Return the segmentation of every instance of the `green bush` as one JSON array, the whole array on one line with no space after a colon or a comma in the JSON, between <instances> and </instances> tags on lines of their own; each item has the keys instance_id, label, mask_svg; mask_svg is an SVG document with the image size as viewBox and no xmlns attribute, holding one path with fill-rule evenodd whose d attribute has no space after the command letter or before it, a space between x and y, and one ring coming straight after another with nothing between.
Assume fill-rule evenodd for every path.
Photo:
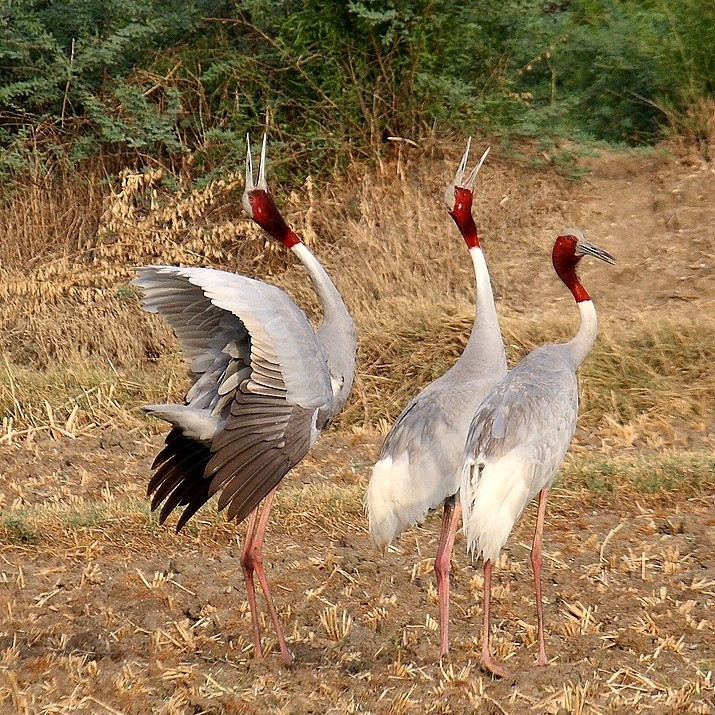
<instances>
[{"instance_id":1,"label":"green bush","mask_svg":"<svg viewBox=\"0 0 715 715\"><path fill-rule=\"evenodd\" d=\"M541 137L560 136L640 143L657 140L666 124L676 125L694 106L713 95L715 79L715 5L709 0L508 0L504 3L445 0L190 0L24 0L0 0L0 146L0 171L17 172L43 159L72 163L100 153L122 157L121 162L145 162L148 156L171 163L191 151L196 175L233 168L243 160L245 131L269 127L273 140L290 146L284 153L305 173L331 169L351 154L372 155L391 135L416 141L433 131L518 132Z\"/></svg>"}]
</instances>

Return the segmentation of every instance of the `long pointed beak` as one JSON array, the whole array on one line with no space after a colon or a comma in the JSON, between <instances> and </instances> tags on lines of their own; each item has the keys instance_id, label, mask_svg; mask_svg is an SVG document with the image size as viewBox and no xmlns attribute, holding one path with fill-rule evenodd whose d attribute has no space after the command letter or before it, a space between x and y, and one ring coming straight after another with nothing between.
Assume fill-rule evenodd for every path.
<instances>
[{"instance_id":1,"label":"long pointed beak","mask_svg":"<svg viewBox=\"0 0 715 715\"><path fill-rule=\"evenodd\" d=\"M471 147L471 137L469 137L466 148L454 177L453 182L446 188L444 196L444 201L449 211L453 211L455 199L455 188L459 187L473 192L477 176L490 150L489 147L485 150L478 163L471 171L466 179L464 177Z\"/></svg>"},{"instance_id":2,"label":"long pointed beak","mask_svg":"<svg viewBox=\"0 0 715 715\"><path fill-rule=\"evenodd\" d=\"M265 175L266 167L266 155L267 135L264 131L260 160L259 171L259 176L257 186L258 189L262 189L268 192L268 188Z\"/></svg>"},{"instance_id":3,"label":"long pointed beak","mask_svg":"<svg viewBox=\"0 0 715 715\"><path fill-rule=\"evenodd\" d=\"M596 258L610 264L615 264L615 258L608 252L594 244L589 242L584 239L579 238L577 242L576 251L576 255L582 255L580 256L588 255Z\"/></svg>"},{"instance_id":4,"label":"long pointed beak","mask_svg":"<svg viewBox=\"0 0 715 715\"><path fill-rule=\"evenodd\" d=\"M266 156L267 136L265 132L263 135L257 183L254 183L254 177L250 141L250 136L247 132L246 139L247 152L246 159L245 186L245 193L257 189L268 191L268 187L265 174L266 172Z\"/></svg>"},{"instance_id":5,"label":"long pointed beak","mask_svg":"<svg viewBox=\"0 0 715 715\"><path fill-rule=\"evenodd\" d=\"M245 181L245 187L244 191L248 192L254 189L252 157L251 155L250 136L248 132L246 135L246 145L247 149L246 158Z\"/></svg>"},{"instance_id":6,"label":"long pointed beak","mask_svg":"<svg viewBox=\"0 0 715 715\"><path fill-rule=\"evenodd\" d=\"M469 137L466 148L455 175L452 186L465 188L473 191L476 178L490 150L490 146L485 150L478 163L469 174L465 181L464 177L471 145L471 137Z\"/></svg>"},{"instance_id":7,"label":"long pointed beak","mask_svg":"<svg viewBox=\"0 0 715 715\"><path fill-rule=\"evenodd\" d=\"M464 184L463 183L464 187L470 190L473 190L476 178L480 170L490 151L490 147L487 147L478 163L472 171Z\"/></svg>"},{"instance_id":8,"label":"long pointed beak","mask_svg":"<svg viewBox=\"0 0 715 715\"><path fill-rule=\"evenodd\" d=\"M462 183L468 160L471 144L471 135L468 139L466 148L455 175L453 183L454 186L462 186Z\"/></svg>"}]
</instances>

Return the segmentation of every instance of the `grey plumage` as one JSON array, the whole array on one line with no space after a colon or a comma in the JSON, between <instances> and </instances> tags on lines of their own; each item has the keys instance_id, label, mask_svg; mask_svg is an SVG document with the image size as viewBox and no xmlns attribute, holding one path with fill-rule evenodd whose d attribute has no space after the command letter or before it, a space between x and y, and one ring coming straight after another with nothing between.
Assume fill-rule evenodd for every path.
<instances>
[{"instance_id":1,"label":"grey plumage","mask_svg":"<svg viewBox=\"0 0 715 715\"><path fill-rule=\"evenodd\" d=\"M141 268L134 283L144 291L144 309L160 314L174 330L189 368L192 384L185 397L185 405L147 405L147 412L170 422L183 436L200 444L192 449L172 431L154 465L157 471L150 483L153 510L163 504L159 517L163 521L174 507L191 503L192 513L220 490L219 509L227 508L227 517L242 520L306 454L321 430L346 402L353 384L356 343L354 325L339 294L322 267L304 245L299 242L290 246L307 268L324 305L324 320L318 331L314 330L303 311L279 288L246 277L211 269L156 266ZM203 464L206 485L199 481L192 455ZM186 518L179 520L178 529L186 523Z\"/></svg>"},{"instance_id":2,"label":"grey plumage","mask_svg":"<svg viewBox=\"0 0 715 715\"><path fill-rule=\"evenodd\" d=\"M428 511L436 508L458 491L464 444L472 415L485 395L507 373L507 364L487 267L471 213L474 181L487 152L465 181L464 177L469 151L469 142L454 180L447 190L445 198L449 210L467 243L475 272L476 284L476 314L468 342L458 361L444 374L426 387L408 404L394 423L383 444L379 459L373 470L366 497L371 533L374 542L382 549L404 530L424 518Z\"/></svg>"},{"instance_id":3,"label":"grey plumage","mask_svg":"<svg viewBox=\"0 0 715 715\"><path fill-rule=\"evenodd\" d=\"M442 533L435 563L440 606L440 649L442 656L448 652L449 566L453 542L459 520L459 509L454 507L454 494L458 492L464 445L472 415L485 395L506 374L507 364L487 267L472 214L474 184L477 173L489 150L465 180L465 173L470 147L469 141L454 180L445 193L445 202L469 249L476 277L476 314L469 340L460 358L446 373L422 390L405 408L392 427L383 444L379 459L373 469L366 496L371 538L382 551L400 533L425 517L428 511L445 504Z\"/></svg>"},{"instance_id":4,"label":"grey plumage","mask_svg":"<svg viewBox=\"0 0 715 715\"><path fill-rule=\"evenodd\" d=\"M560 345L545 345L527 355L488 395L478 408L469 428L465 446L462 506L465 514L471 515L470 542L473 553L495 561L502 544L501 535L506 536L526 505L543 489L550 485L573 437L578 411L578 385L575 370ZM484 476L484 469L497 464L503 459L508 470L493 477L495 483L489 488L478 483Z\"/></svg>"},{"instance_id":5,"label":"grey plumage","mask_svg":"<svg viewBox=\"0 0 715 715\"><path fill-rule=\"evenodd\" d=\"M475 556L484 559L484 620L482 662L485 668L501 677L507 675L506 669L493 659L489 645L490 601L492 568L515 523L528 503L538 494L539 501L531 559L534 575L537 609L538 664L546 665L540 573L542 558L541 537L545 516L547 495L575 432L578 413L578 393L577 370L593 345L597 329L596 311L590 298L577 276L576 268L583 255L591 255L609 263L614 262L611 255L585 240L580 230L570 229L556 239L552 253L552 260L556 273L573 295L581 316L581 324L575 337L566 343L546 345L531 352L486 396L473 417L466 440L460 488L460 497L467 548Z\"/></svg>"},{"instance_id":6,"label":"grey plumage","mask_svg":"<svg viewBox=\"0 0 715 715\"><path fill-rule=\"evenodd\" d=\"M308 272L323 306L323 322L315 331L304 312L279 288L242 276L212 269L154 266L142 268L133 283L143 289L145 310L160 314L174 330L189 368L190 386L183 405L147 405L144 410L174 425L152 467L156 470L148 486L152 510L160 508L161 523L178 506L186 507L177 524L177 531L215 494L228 519L244 520L251 513L241 558L251 611L256 655L262 654L253 577L257 574L273 621L284 664L292 661L265 575L262 558L262 546L274 492L282 477L305 456L321 431L347 401L354 379L356 344L354 323L339 293L320 263L287 225L269 193L265 178L266 138L264 134L258 182L254 183L250 143L247 136L246 186L241 203L250 217L297 256ZM259 518L259 504L265 503Z\"/></svg>"},{"instance_id":7,"label":"grey plumage","mask_svg":"<svg viewBox=\"0 0 715 715\"><path fill-rule=\"evenodd\" d=\"M560 345L545 345L527 355L492 391L480 406L471 424L466 444L466 453L471 454L485 454L495 459L524 444L540 448L542 442L548 442L550 450L559 453L567 447L574 432L578 408L578 383L576 375L569 360L565 359ZM543 464L545 460L539 457L536 463ZM539 474L535 473L536 484L539 484Z\"/></svg>"},{"instance_id":8,"label":"grey plumage","mask_svg":"<svg viewBox=\"0 0 715 715\"><path fill-rule=\"evenodd\" d=\"M549 488L574 434L578 412L577 370L590 350L596 337L597 323L595 307L576 276L576 267L582 256L588 254L612 264L612 256L586 240L578 229L571 229L556 240L553 253L554 268L574 295L581 317L581 325L576 335L567 343L542 346L531 352L488 394L473 416L465 446L460 492L465 533L470 551L488 561L495 560L515 522L529 501L541 491Z\"/></svg>"}]
</instances>

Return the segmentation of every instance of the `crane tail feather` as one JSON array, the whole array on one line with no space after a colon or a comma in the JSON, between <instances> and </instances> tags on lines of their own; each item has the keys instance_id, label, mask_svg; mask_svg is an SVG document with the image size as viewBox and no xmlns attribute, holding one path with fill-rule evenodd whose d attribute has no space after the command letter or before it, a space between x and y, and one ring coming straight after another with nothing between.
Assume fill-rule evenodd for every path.
<instances>
[{"instance_id":1,"label":"crane tail feather","mask_svg":"<svg viewBox=\"0 0 715 715\"><path fill-rule=\"evenodd\" d=\"M463 517L463 526L468 551L474 558L495 561L523 510L530 500L530 493L522 472L512 460L502 458L493 462L477 460L468 460L464 465L460 495Z\"/></svg>"},{"instance_id":2,"label":"crane tail feather","mask_svg":"<svg viewBox=\"0 0 715 715\"><path fill-rule=\"evenodd\" d=\"M423 520L430 510L438 507L449 494L438 493L417 474L410 462L408 453L404 452L395 457L385 456L376 463L373 469L365 500L371 537L376 546L384 552L388 545L406 529Z\"/></svg>"}]
</instances>

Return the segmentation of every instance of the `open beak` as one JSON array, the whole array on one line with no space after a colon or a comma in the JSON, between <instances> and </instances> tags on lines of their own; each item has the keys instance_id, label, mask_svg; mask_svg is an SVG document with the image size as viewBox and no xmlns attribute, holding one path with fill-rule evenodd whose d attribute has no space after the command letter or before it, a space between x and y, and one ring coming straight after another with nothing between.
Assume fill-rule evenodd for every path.
<instances>
[{"instance_id":1,"label":"open beak","mask_svg":"<svg viewBox=\"0 0 715 715\"><path fill-rule=\"evenodd\" d=\"M459 165L452 183L447 188L445 194L445 203L450 211L454 208L454 189L458 187L473 191L477 175L491 148L486 149L478 163L469 174L466 179L464 178L471 145L471 137L469 137L465 151Z\"/></svg>"},{"instance_id":2,"label":"open beak","mask_svg":"<svg viewBox=\"0 0 715 715\"><path fill-rule=\"evenodd\" d=\"M249 134L247 132L246 139L247 152L246 159L245 184L244 193L242 199L242 204L247 213L252 217L252 211L248 197L249 192L259 189L268 192L268 188L265 176L267 135L263 135L262 145L257 183L254 183L253 167Z\"/></svg>"}]
</instances>

